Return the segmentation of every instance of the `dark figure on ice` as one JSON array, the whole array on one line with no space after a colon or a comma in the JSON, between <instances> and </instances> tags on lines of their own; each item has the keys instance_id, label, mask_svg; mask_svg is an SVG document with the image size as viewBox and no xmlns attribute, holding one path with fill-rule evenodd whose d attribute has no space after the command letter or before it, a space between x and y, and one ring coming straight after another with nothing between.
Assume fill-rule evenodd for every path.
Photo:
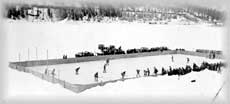
<instances>
[{"instance_id":1,"label":"dark figure on ice","mask_svg":"<svg viewBox=\"0 0 230 104\"><path fill-rule=\"evenodd\" d=\"M174 62L174 58L175 57L171 56L171 61Z\"/></svg>"},{"instance_id":2,"label":"dark figure on ice","mask_svg":"<svg viewBox=\"0 0 230 104\"><path fill-rule=\"evenodd\" d=\"M193 64L193 71L200 71L198 66L194 63Z\"/></svg>"},{"instance_id":3,"label":"dark figure on ice","mask_svg":"<svg viewBox=\"0 0 230 104\"><path fill-rule=\"evenodd\" d=\"M146 73L147 71L147 76L150 76L150 71L148 67L147 69Z\"/></svg>"},{"instance_id":4,"label":"dark figure on ice","mask_svg":"<svg viewBox=\"0 0 230 104\"><path fill-rule=\"evenodd\" d=\"M67 55L63 55L63 59L67 59Z\"/></svg>"},{"instance_id":5,"label":"dark figure on ice","mask_svg":"<svg viewBox=\"0 0 230 104\"><path fill-rule=\"evenodd\" d=\"M126 72L127 71L125 71L121 73L122 79L124 79Z\"/></svg>"},{"instance_id":6,"label":"dark figure on ice","mask_svg":"<svg viewBox=\"0 0 230 104\"><path fill-rule=\"evenodd\" d=\"M158 71L154 66L154 74L157 75Z\"/></svg>"},{"instance_id":7,"label":"dark figure on ice","mask_svg":"<svg viewBox=\"0 0 230 104\"><path fill-rule=\"evenodd\" d=\"M103 71L103 73L106 73L106 69L108 64L106 64L108 63L104 64Z\"/></svg>"},{"instance_id":8,"label":"dark figure on ice","mask_svg":"<svg viewBox=\"0 0 230 104\"><path fill-rule=\"evenodd\" d=\"M54 68L51 73L52 76L55 76L55 68Z\"/></svg>"},{"instance_id":9,"label":"dark figure on ice","mask_svg":"<svg viewBox=\"0 0 230 104\"><path fill-rule=\"evenodd\" d=\"M98 73L97 71L94 75L95 81L98 82Z\"/></svg>"},{"instance_id":10,"label":"dark figure on ice","mask_svg":"<svg viewBox=\"0 0 230 104\"><path fill-rule=\"evenodd\" d=\"M146 70L142 70L144 71L144 76L147 76L147 71Z\"/></svg>"},{"instance_id":11,"label":"dark figure on ice","mask_svg":"<svg viewBox=\"0 0 230 104\"><path fill-rule=\"evenodd\" d=\"M213 53L213 57L212 55L213 59L215 59L215 55L216 56L214 52Z\"/></svg>"},{"instance_id":12,"label":"dark figure on ice","mask_svg":"<svg viewBox=\"0 0 230 104\"><path fill-rule=\"evenodd\" d=\"M209 58L211 59L215 59L215 55L216 57L215 52L211 51L209 54Z\"/></svg>"},{"instance_id":13,"label":"dark figure on ice","mask_svg":"<svg viewBox=\"0 0 230 104\"><path fill-rule=\"evenodd\" d=\"M221 62L219 63L217 63L217 72L220 73L221 73Z\"/></svg>"},{"instance_id":14,"label":"dark figure on ice","mask_svg":"<svg viewBox=\"0 0 230 104\"><path fill-rule=\"evenodd\" d=\"M209 63L206 62L202 62L201 67L200 65L200 70L205 70L207 68L207 64Z\"/></svg>"},{"instance_id":15,"label":"dark figure on ice","mask_svg":"<svg viewBox=\"0 0 230 104\"><path fill-rule=\"evenodd\" d=\"M48 68L46 68L45 71L45 75L48 75Z\"/></svg>"},{"instance_id":16,"label":"dark figure on ice","mask_svg":"<svg viewBox=\"0 0 230 104\"><path fill-rule=\"evenodd\" d=\"M77 67L75 70L77 76L79 73L78 74L80 67Z\"/></svg>"},{"instance_id":17,"label":"dark figure on ice","mask_svg":"<svg viewBox=\"0 0 230 104\"><path fill-rule=\"evenodd\" d=\"M140 77L140 70L138 69L135 71L137 72L136 77Z\"/></svg>"},{"instance_id":18,"label":"dark figure on ice","mask_svg":"<svg viewBox=\"0 0 230 104\"><path fill-rule=\"evenodd\" d=\"M186 66L185 70L188 70L186 71L191 72L192 69L191 66L187 65Z\"/></svg>"},{"instance_id":19,"label":"dark figure on ice","mask_svg":"<svg viewBox=\"0 0 230 104\"><path fill-rule=\"evenodd\" d=\"M109 61L111 60L107 59L106 60L106 64L109 64Z\"/></svg>"},{"instance_id":20,"label":"dark figure on ice","mask_svg":"<svg viewBox=\"0 0 230 104\"><path fill-rule=\"evenodd\" d=\"M167 74L166 69L165 71L164 67L162 67L162 75L163 75Z\"/></svg>"},{"instance_id":21,"label":"dark figure on ice","mask_svg":"<svg viewBox=\"0 0 230 104\"><path fill-rule=\"evenodd\" d=\"M187 56L187 62L188 64L190 60Z\"/></svg>"},{"instance_id":22,"label":"dark figure on ice","mask_svg":"<svg viewBox=\"0 0 230 104\"><path fill-rule=\"evenodd\" d=\"M155 73L156 71L158 72L158 70L155 66L154 68L154 72L156 75L157 73Z\"/></svg>"},{"instance_id":23,"label":"dark figure on ice","mask_svg":"<svg viewBox=\"0 0 230 104\"><path fill-rule=\"evenodd\" d=\"M170 65L169 67L169 71L172 71L172 67Z\"/></svg>"},{"instance_id":24,"label":"dark figure on ice","mask_svg":"<svg viewBox=\"0 0 230 104\"><path fill-rule=\"evenodd\" d=\"M178 75L178 81L180 79L180 75L182 75L182 68L180 66L177 70L177 73L174 73Z\"/></svg>"}]
</instances>

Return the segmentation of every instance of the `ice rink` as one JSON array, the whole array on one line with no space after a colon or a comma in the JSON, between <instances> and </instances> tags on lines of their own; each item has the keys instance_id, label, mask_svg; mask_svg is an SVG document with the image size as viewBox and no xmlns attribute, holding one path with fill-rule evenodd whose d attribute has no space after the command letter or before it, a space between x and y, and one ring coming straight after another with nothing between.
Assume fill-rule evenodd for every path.
<instances>
[{"instance_id":1,"label":"ice rink","mask_svg":"<svg viewBox=\"0 0 230 104\"><path fill-rule=\"evenodd\" d=\"M137 68L141 69L141 77L136 79L132 79L123 81L119 81L115 83L109 83L103 86L97 86L89 89L77 94L67 91L63 89L57 85L53 85L41 79L35 77L26 73L14 71L10 71L11 78L17 79L17 83L15 82L16 80L12 80L9 86L10 94L13 95L42 95L51 95L75 98L76 97L80 98L87 97L94 99L98 98L112 98L116 99L127 98L138 98L134 101L139 101L138 99L147 100L148 102L151 98L160 100L167 99L165 102L172 100L178 100L179 102L188 101L201 101L205 103L211 103L215 104L220 103L226 104L226 98L225 94L223 90L226 90L226 85L223 85L225 79L224 75L229 72L224 68L222 72L218 73L215 71L211 71L206 69L200 72L192 72L182 76L181 75L179 79L177 75L170 76L166 75L162 76L160 75L156 77L143 77L143 70L149 67L152 75L153 71L153 67L161 68L162 66L167 67L167 66L178 67L186 65L190 65L194 62L199 66L201 62L206 61L212 63L223 61L219 59L211 59L200 57L185 55L181 55L178 54L174 55L167 55L133 58L110 60L109 66L108 70L106 74L102 73L103 67L105 60L101 61L81 62L83 63L67 64L47 66L51 69L54 68L60 72L60 78L74 84L84 84L95 83L94 81L93 74L98 70L100 78L99 80L103 81L112 80L116 79L121 78L120 73L123 71L127 71L127 77L135 77ZM31 68L40 72L44 72L46 66L39 66ZM75 68L80 66L79 75L75 75ZM215 99L217 93L222 86L223 88ZM187 57L191 59L189 63L185 62ZM171 56L175 57L174 58L174 62L171 61ZM32 91L33 87L36 88L36 92ZM28 79L29 83L24 82ZM191 80L196 80L195 82L191 82ZM27 85L31 86L26 88L26 84ZM158 73L162 73L160 69ZM30 78L35 79L29 81Z\"/></svg>"},{"instance_id":2,"label":"ice rink","mask_svg":"<svg viewBox=\"0 0 230 104\"><path fill-rule=\"evenodd\" d=\"M99 82L103 81L116 80L121 78L121 73L126 70L126 78L131 78L136 76L136 70L140 68L140 75L143 76L143 70L147 70L148 67L150 70L151 75L154 75L153 71L155 66L158 70L159 75L160 74L163 66L166 70L168 70L170 65L173 68L184 67L187 65L193 66L191 65L195 62L198 66L199 65L204 61L209 62L218 62L222 61L218 59L212 60L207 58L201 57L184 55L174 54L174 55L166 55L152 56L133 58L120 59L110 60L109 64L107 67L107 72L103 74L103 69L104 65L106 62L105 60L99 61L95 61L85 62L70 64L64 64L56 65L42 66L28 67L39 72L44 73L47 66L50 71L54 68L55 68L55 72L56 76L54 77L64 80L73 84L84 84L99 83L94 81L94 74L99 71ZM75 73L75 69L80 66L79 74L77 76ZM189 63L187 63L187 58L191 59L190 60ZM172 62L171 57L173 56L174 60L174 62Z\"/></svg>"}]
</instances>

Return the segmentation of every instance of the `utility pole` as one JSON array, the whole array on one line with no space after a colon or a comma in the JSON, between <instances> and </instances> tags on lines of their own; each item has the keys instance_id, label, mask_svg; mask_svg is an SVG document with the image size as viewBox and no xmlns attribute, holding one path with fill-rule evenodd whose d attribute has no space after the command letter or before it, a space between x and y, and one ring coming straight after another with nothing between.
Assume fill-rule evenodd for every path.
<instances>
[{"instance_id":1,"label":"utility pole","mask_svg":"<svg viewBox=\"0 0 230 104\"><path fill-rule=\"evenodd\" d=\"M21 59L21 57L20 52L18 55L19 63Z\"/></svg>"},{"instance_id":2,"label":"utility pole","mask_svg":"<svg viewBox=\"0 0 230 104\"><path fill-rule=\"evenodd\" d=\"M36 46L36 60L38 60L38 55L37 51L38 51Z\"/></svg>"},{"instance_id":3,"label":"utility pole","mask_svg":"<svg viewBox=\"0 0 230 104\"><path fill-rule=\"evenodd\" d=\"M47 61L48 59L48 48L46 52L47 54Z\"/></svg>"},{"instance_id":4,"label":"utility pole","mask_svg":"<svg viewBox=\"0 0 230 104\"><path fill-rule=\"evenodd\" d=\"M28 50L28 62L30 60L30 56L29 47Z\"/></svg>"},{"instance_id":5,"label":"utility pole","mask_svg":"<svg viewBox=\"0 0 230 104\"><path fill-rule=\"evenodd\" d=\"M48 67L48 49L46 50L47 58L47 69Z\"/></svg>"}]
</instances>

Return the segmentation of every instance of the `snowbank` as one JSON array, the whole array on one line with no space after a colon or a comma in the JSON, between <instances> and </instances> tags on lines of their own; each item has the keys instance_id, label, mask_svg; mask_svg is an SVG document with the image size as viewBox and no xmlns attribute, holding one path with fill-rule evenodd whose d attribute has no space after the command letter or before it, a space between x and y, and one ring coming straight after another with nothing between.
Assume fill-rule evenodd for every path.
<instances>
[{"instance_id":1,"label":"snowbank","mask_svg":"<svg viewBox=\"0 0 230 104\"><path fill-rule=\"evenodd\" d=\"M18 70L9 69L9 73L8 78L9 81L8 86L8 97L12 98L16 98L20 96L21 97L38 96L48 96L46 97L55 96L66 96L75 95L75 93L69 90L65 89L61 86L57 84L53 84L51 83L34 76L32 74L16 71Z\"/></svg>"},{"instance_id":2,"label":"snowbank","mask_svg":"<svg viewBox=\"0 0 230 104\"><path fill-rule=\"evenodd\" d=\"M207 103L211 103L215 95L219 89L222 84L223 77L219 74L217 72L213 72L208 70L204 70L206 71L198 72L199 73L193 72L185 76L181 76L178 80L178 76L168 76L148 77L144 77L139 79L129 80L122 82L122 81L115 83L111 83L106 85L102 87L99 86L85 91L81 93L80 94L80 95L101 96L107 96L116 98L131 97L142 98L144 99L149 98L161 100L163 99L166 100L171 99L180 100L178 99L185 100L190 100L197 101L201 100L206 102ZM225 96L223 96L223 91L222 91L215 102L222 102L223 104L223 100L226 100ZM191 80L196 80L196 82L191 82Z\"/></svg>"}]
</instances>

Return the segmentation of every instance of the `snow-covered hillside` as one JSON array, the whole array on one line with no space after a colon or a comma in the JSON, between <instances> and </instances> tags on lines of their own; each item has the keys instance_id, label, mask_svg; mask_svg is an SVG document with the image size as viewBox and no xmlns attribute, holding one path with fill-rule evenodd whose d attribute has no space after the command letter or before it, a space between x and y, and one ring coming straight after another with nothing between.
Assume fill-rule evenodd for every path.
<instances>
[{"instance_id":1,"label":"snow-covered hillside","mask_svg":"<svg viewBox=\"0 0 230 104\"><path fill-rule=\"evenodd\" d=\"M65 89L60 85L51 83L34 76L32 74L16 71L18 70L9 69L8 72L8 76L7 80L9 80L8 86L8 97L13 99L17 99L18 97L41 96L41 95L45 97L45 96L49 97L50 96L66 96L75 95L75 93L66 89Z\"/></svg>"}]
</instances>

